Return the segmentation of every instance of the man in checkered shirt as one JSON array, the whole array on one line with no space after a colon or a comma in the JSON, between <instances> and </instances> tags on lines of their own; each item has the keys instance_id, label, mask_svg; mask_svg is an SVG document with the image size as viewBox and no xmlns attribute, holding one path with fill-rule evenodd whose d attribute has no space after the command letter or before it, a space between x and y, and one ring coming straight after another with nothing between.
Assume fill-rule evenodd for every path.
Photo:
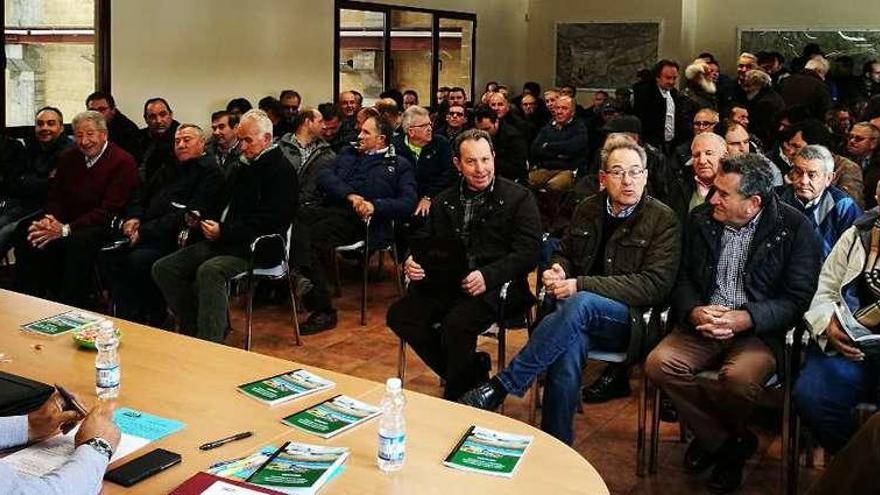
<instances>
[{"instance_id":1,"label":"man in checkered shirt","mask_svg":"<svg viewBox=\"0 0 880 495\"><path fill-rule=\"evenodd\" d=\"M678 327L660 343L648 357L645 366L649 378L666 392L695 436L685 454L684 464L687 471L698 472L715 464L708 487L717 494L732 491L741 485L743 464L757 449L757 437L745 428L745 424L765 384L781 362L784 335L804 314L816 289L821 254L818 237L809 220L794 208L778 200L772 191L773 175L762 157L749 153L723 161L707 203L694 208L688 219L681 267L671 303ZM695 378L702 371L718 371L718 383L713 386Z\"/></svg>"}]
</instances>

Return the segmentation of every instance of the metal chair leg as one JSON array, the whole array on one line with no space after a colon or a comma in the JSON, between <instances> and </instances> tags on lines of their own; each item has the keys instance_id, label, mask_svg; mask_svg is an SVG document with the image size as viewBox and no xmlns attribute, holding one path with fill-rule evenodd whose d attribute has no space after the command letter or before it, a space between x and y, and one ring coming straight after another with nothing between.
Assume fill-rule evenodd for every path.
<instances>
[{"instance_id":1,"label":"metal chair leg","mask_svg":"<svg viewBox=\"0 0 880 495\"><path fill-rule=\"evenodd\" d=\"M366 315L367 295L367 291L369 272L369 251L365 245L364 249L362 289L360 313L360 325L365 326L366 324Z\"/></svg>"},{"instance_id":2,"label":"metal chair leg","mask_svg":"<svg viewBox=\"0 0 880 495\"><path fill-rule=\"evenodd\" d=\"M638 413L637 452L637 465L636 474L640 477L644 477L646 473L646 434L648 391L647 393L648 381L643 369L639 396Z\"/></svg>"},{"instance_id":3,"label":"metal chair leg","mask_svg":"<svg viewBox=\"0 0 880 495\"><path fill-rule=\"evenodd\" d=\"M398 376L402 383L403 383L405 379L406 367L406 342L402 339L400 339L398 357Z\"/></svg>"},{"instance_id":4,"label":"metal chair leg","mask_svg":"<svg viewBox=\"0 0 880 495\"><path fill-rule=\"evenodd\" d=\"M392 243L391 249L393 260L395 280L395 283L399 297L402 297L404 293L403 283L400 271L400 265L398 257L398 253L396 243Z\"/></svg>"},{"instance_id":5,"label":"metal chair leg","mask_svg":"<svg viewBox=\"0 0 880 495\"><path fill-rule=\"evenodd\" d=\"M333 248L331 251L331 256L334 269L335 297L341 297L341 282L338 253Z\"/></svg>"},{"instance_id":6,"label":"metal chair leg","mask_svg":"<svg viewBox=\"0 0 880 495\"><path fill-rule=\"evenodd\" d=\"M250 352L252 344L252 329L253 307L253 302L256 285L257 283L253 276L249 271L248 276L248 293L247 298L246 321L246 333L245 350Z\"/></svg>"},{"instance_id":7,"label":"metal chair leg","mask_svg":"<svg viewBox=\"0 0 880 495\"><path fill-rule=\"evenodd\" d=\"M661 399L661 393L660 388L655 385L651 384L650 379L645 382L652 385L653 391L653 396L651 424L651 438L649 466L649 473L654 474L657 472L657 462L659 442L660 405Z\"/></svg>"},{"instance_id":8,"label":"metal chair leg","mask_svg":"<svg viewBox=\"0 0 880 495\"><path fill-rule=\"evenodd\" d=\"M302 345L299 325L297 316L298 314L297 306L295 296L295 291L291 274L288 269L287 278L292 314L292 321L294 330L295 342L296 347Z\"/></svg>"},{"instance_id":9,"label":"metal chair leg","mask_svg":"<svg viewBox=\"0 0 880 495\"><path fill-rule=\"evenodd\" d=\"M506 328L503 321L498 322L499 327L498 332L498 352L497 373L500 373L506 367ZM505 412L505 406L503 401L498 411L503 415Z\"/></svg>"}]
</instances>

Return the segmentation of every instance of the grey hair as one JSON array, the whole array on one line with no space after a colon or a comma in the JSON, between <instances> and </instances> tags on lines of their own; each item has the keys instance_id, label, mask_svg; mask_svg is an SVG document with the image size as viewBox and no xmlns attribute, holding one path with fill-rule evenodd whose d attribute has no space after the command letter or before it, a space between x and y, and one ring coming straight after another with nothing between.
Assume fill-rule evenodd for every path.
<instances>
[{"instance_id":1,"label":"grey hair","mask_svg":"<svg viewBox=\"0 0 880 495\"><path fill-rule=\"evenodd\" d=\"M402 119L401 127L403 128L404 132L408 131L411 126L416 118L421 117L430 118L430 114L426 109L422 107L417 105L413 105L404 111Z\"/></svg>"},{"instance_id":2,"label":"grey hair","mask_svg":"<svg viewBox=\"0 0 880 495\"><path fill-rule=\"evenodd\" d=\"M180 125L179 125L175 133L178 133L183 130L188 129L194 129L200 138L203 140L205 139L204 131L198 125L191 123L185 123Z\"/></svg>"},{"instance_id":3,"label":"grey hair","mask_svg":"<svg viewBox=\"0 0 880 495\"><path fill-rule=\"evenodd\" d=\"M799 158L806 161L818 161L822 163L825 174L833 174L835 166L833 157L830 151L825 146L812 144L814 145L808 145L803 148L795 155L795 159Z\"/></svg>"},{"instance_id":4,"label":"grey hair","mask_svg":"<svg viewBox=\"0 0 880 495\"><path fill-rule=\"evenodd\" d=\"M769 86L772 80L770 76L764 71L757 69L753 69L746 72L744 79L745 84L749 86L753 86L759 89Z\"/></svg>"},{"instance_id":5,"label":"grey hair","mask_svg":"<svg viewBox=\"0 0 880 495\"><path fill-rule=\"evenodd\" d=\"M630 150L637 153L642 167L647 169L647 155L644 148L633 142L628 138L614 137L616 138L607 140L600 153L602 170L606 170L609 159L613 152L620 150Z\"/></svg>"},{"instance_id":6,"label":"grey hair","mask_svg":"<svg viewBox=\"0 0 880 495\"><path fill-rule=\"evenodd\" d=\"M763 203L766 203L773 189L773 176L770 166L767 162L761 155L754 153L749 153L722 160L720 167L722 173L726 174L731 173L739 174L741 179L738 191L743 197L748 198L754 196L760 196Z\"/></svg>"},{"instance_id":7,"label":"grey hair","mask_svg":"<svg viewBox=\"0 0 880 495\"><path fill-rule=\"evenodd\" d=\"M809 70L817 72L823 74L827 74L830 68L828 60L824 57L820 55L816 55L806 62L805 67L804 65L805 70Z\"/></svg>"},{"instance_id":8,"label":"grey hair","mask_svg":"<svg viewBox=\"0 0 880 495\"><path fill-rule=\"evenodd\" d=\"M869 122L865 121L866 122L859 122L853 125L853 129L857 127L862 128L868 129L871 134L871 139L876 140L880 139L880 128Z\"/></svg>"},{"instance_id":9,"label":"grey hair","mask_svg":"<svg viewBox=\"0 0 880 495\"><path fill-rule=\"evenodd\" d=\"M273 126L272 122L264 111L257 109L252 109L243 114L239 122L239 126L247 120L253 121L261 134L267 134L272 137L273 133Z\"/></svg>"},{"instance_id":10,"label":"grey hair","mask_svg":"<svg viewBox=\"0 0 880 495\"><path fill-rule=\"evenodd\" d=\"M92 121L97 129L103 131L107 132L107 125L106 120L102 114L96 111L87 110L79 113L72 119L72 128L75 130L78 126L87 121Z\"/></svg>"},{"instance_id":11,"label":"grey hair","mask_svg":"<svg viewBox=\"0 0 880 495\"><path fill-rule=\"evenodd\" d=\"M722 149L726 150L727 144L725 138L713 132L705 132L694 136L691 147L695 145L698 139L701 140L708 140L713 142L714 144Z\"/></svg>"},{"instance_id":12,"label":"grey hair","mask_svg":"<svg viewBox=\"0 0 880 495\"><path fill-rule=\"evenodd\" d=\"M757 56L749 52L742 52L739 56L738 58L748 58L752 60L753 62L757 63Z\"/></svg>"}]
</instances>

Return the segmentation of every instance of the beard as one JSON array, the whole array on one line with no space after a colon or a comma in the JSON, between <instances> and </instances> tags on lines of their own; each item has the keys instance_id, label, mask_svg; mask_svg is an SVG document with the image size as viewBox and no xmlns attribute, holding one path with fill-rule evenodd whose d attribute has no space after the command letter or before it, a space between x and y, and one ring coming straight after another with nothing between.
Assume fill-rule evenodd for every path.
<instances>
[{"instance_id":1,"label":"beard","mask_svg":"<svg viewBox=\"0 0 880 495\"><path fill-rule=\"evenodd\" d=\"M704 92L710 94L715 94L717 90L716 84L711 80L705 77L703 77L698 80L698 87Z\"/></svg>"}]
</instances>

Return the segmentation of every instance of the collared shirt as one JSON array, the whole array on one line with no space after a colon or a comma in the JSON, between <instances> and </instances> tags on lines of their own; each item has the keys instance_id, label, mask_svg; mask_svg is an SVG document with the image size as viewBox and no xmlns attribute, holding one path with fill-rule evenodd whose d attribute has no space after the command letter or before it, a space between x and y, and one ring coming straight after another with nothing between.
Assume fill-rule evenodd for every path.
<instances>
[{"instance_id":1,"label":"collared shirt","mask_svg":"<svg viewBox=\"0 0 880 495\"><path fill-rule=\"evenodd\" d=\"M93 158L85 157L85 164L88 170L95 165L102 156L106 150L109 144L109 141L106 141L103 146L100 152Z\"/></svg>"},{"instance_id":2,"label":"collared shirt","mask_svg":"<svg viewBox=\"0 0 880 495\"><path fill-rule=\"evenodd\" d=\"M295 136L292 140L294 145L298 150L301 156L300 167L304 166L313 153L317 150L318 142L319 141L315 140L303 146Z\"/></svg>"},{"instance_id":3,"label":"collared shirt","mask_svg":"<svg viewBox=\"0 0 880 495\"><path fill-rule=\"evenodd\" d=\"M635 210L639 203L634 204L623 209L617 214L614 213L613 210L610 197L606 198L606 210L609 216L613 218L628 218Z\"/></svg>"},{"instance_id":4,"label":"collared shirt","mask_svg":"<svg viewBox=\"0 0 880 495\"><path fill-rule=\"evenodd\" d=\"M462 206L462 228L460 237L465 247L469 246L470 230L472 220L477 217L480 212L485 205L487 197L487 192L491 192L494 188L494 179L487 189L480 191L471 191L465 184L465 180L461 179L459 186L459 193ZM476 266L474 254L468 248L467 252L469 267L473 270Z\"/></svg>"},{"instance_id":5,"label":"collared shirt","mask_svg":"<svg viewBox=\"0 0 880 495\"><path fill-rule=\"evenodd\" d=\"M368 155L385 154L389 149L390 148L386 146L385 148L377 149L379 150L366 151L365 154Z\"/></svg>"},{"instance_id":6,"label":"collared shirt","mask_svg":"<svg viewBox=\"0 0 880 495\"><path fill-rule=\"evenodd\" d=\"M411 143L408 137L404 138L406 146L412 151L417 161L419 158L423 147L415 145L416 144Z\"/></svg>"},{"instance_id":7,"label":"collared shirt","mask_svg":"<svg viewBox=\"0 0 880 495\"><path fill-rule=\"evenodd\" d=\"M658 87L662 96L663 96L666 102L666 110L664 128L664 141L668 142L673 140L675 135L675 113L676 107L670 91Z\"/></svg>"},{"instance_id":8,"label":"collared shirt","mask_svg":"<svg viewBox=\"0 0 880 495\"><path fill-rule=\"evenodd\" d=\"M710 304L722 305L734 309L740 309L748 300L744 285L744 272L751 244L762 212L760 212L747 224L739 229L725 225L721 241L722 247L717 268L715 282L715 289L710 299Z\"/></svg>"},{"instance_id":9,"label":"collared shirt","mask_svg":"<svg viewBox=\"0 0 880 495\"><path fill-rule=\"evenodd\" d=\"M214 147L216 159L219 165L224 166L227 160L232 153L238 146L240 140L236 140L225 150L218 144Z\"/></svg>"}]
</instances>

